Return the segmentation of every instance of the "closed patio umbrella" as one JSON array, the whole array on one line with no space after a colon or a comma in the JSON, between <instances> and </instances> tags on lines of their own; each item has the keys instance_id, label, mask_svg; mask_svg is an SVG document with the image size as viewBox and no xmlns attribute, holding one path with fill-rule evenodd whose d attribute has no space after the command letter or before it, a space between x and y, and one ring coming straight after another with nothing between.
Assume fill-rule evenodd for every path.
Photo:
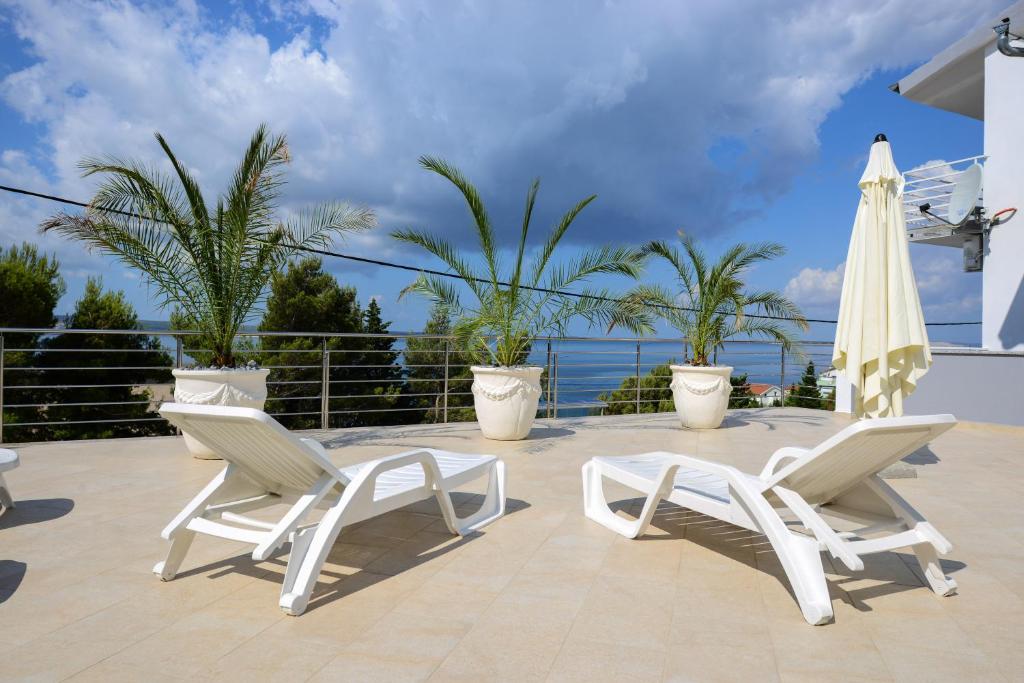
<instances>
[{"instance_id":1,"label":"closed patio umbrella","mask_svg":"<svg viewBox=\"0 0 1024 683\"><path fill-rule=\"evenodd\" d=\"M883 417L903 415L903 397L910 395L931 364L931 356L924 320L910 258L902 202L903 178L894 163L890 146L884 135L879 134L872 145L867 166L859 182L861 195L847 257L832 362L835 368L846 376L854 388L853 409L857 416Z\"/></svg>"}]
</instances>

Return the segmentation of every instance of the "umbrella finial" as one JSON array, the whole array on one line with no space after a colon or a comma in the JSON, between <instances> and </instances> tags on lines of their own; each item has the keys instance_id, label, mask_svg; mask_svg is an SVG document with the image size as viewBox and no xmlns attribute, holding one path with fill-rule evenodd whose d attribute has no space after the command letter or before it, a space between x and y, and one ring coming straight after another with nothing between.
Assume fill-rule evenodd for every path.
<instances>
[{"instance_id":1,"label":"umbrella finial","mask_svg":"<svg viewBox=\"0 0 1024 683\"><path fill-rule=\"evenodd\" d=\"M878 133L875 137L873 141L875 143L880 142L887 141L887 136L883 133Z\"/></svg>"}]
</instances>

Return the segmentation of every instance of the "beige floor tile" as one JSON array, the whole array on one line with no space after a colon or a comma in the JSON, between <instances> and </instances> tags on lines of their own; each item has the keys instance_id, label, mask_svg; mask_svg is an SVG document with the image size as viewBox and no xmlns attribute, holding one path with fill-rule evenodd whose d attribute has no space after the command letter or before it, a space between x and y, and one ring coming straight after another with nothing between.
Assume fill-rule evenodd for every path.
<instances>
[{"instance_id":1,"label":"beige floor tile","mask_svg":"<svg viewBox=\"0 0 1024 683\"><path fill-rule=\"evenodd\" d=\"M498 453L508 463L509 512L503 520L462 540L448 533L434 501L425 501L345 530L331 554L306 615L286 618L276 606L288 552L253 563L244 544L199 537L176 581L162 583L150 571L168 549L158 532L223 464L192 460L176 437L22 446L22 466L9 475L22 500L40 502L0 516L0 679L159 680L269 680L315 676L320 680L657 680L823 680L911 680L1015 680L1024 668L1024 514L1018 504L1024 476L1016 466L1024 452L1024 432L962 425L931 444L937 463L919 466L918 477L891 483L955 544L943 566L960 584L959 596L938 599L925 586L908 550L872 556L863 572L849 573L823 555L836 617L832 625L806 626L777 559L762 536L667 504L660 505L648 537L628 541L582 516L580 466L592 455L668 450L714 459L754 472L778 446L811 446L849 421L817 410L735 410L720 431L698 433L679 429L673 414L540 421L531 439L521 442L487 442L472 423L323 432L340 465L426 445L460 451ZM642 500L635 491L612 485L607 490L625 514L638 514ZM478 505L482 481L454 499L461 515ZM267 519L284 512L281 506L258 514Z\"/></svg>"},{"instance_id":2,"label":"beige floor tile","mask_svg":"<svg viewBox=\"0 0 1024 683\"><path fill-rule=\"evenodd\" d=\"M514 681L543 680L559 651L577 612L572 606L551 604L544 601L502 596L494 602L478 620L436 671L431 680L467 680Z\"/></svg>"},{"instance_id":3,"label":"beige floor tile","mask_svg":"<svg viewBox=\"0 0 1024 683\"><path fill-rule=\"evenodd\" d=\"M664 680L673 682L754 681L778 681L778 674L773 645L766 631L756 634L744 631L726 632L692 631L675 634L665 657Z\"/></svg>"},{"instance_id":4,"label":"beige floor tile","mask_svg":"<svg viewBox=\"0 0 1024 683\"><path fill-rule=\"evenodd\" d=\"M657 681L661 679L666 657L664 651L578 639L570 637L563 645L549 673L547 681L568 683L572 682L625 681Z\"/></svg>"},{"instance_id":5,"label":"beige floor tile","mask_svg":"<svg viewBox=\"0 0 1024 683\"><path fill-rule=\"evenodd\" d=\"M675 581L669 581L601 576L597 578L580 611L572 629L572 636L582 639L660 649L667 646L670 637L676 585Z\"/></svg>"}]
</instances>

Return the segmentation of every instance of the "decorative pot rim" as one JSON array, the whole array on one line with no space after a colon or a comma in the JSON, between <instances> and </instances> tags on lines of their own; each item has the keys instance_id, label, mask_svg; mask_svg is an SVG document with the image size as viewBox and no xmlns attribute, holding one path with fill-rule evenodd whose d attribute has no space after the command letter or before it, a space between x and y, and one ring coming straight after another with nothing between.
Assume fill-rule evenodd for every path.
<instances>
[{"instance_id":1,"label":"decorative pot rim","mask_svg":"<svg viewBox=\"0 0 1024 683\"><path fill-rule=\"evenodd\" d=\"M543 367L537 366L471 366L470 369L475 374L512 375L530 375L535 374L539 376L543 371Z\"/></svg>"},{"instance_id":2,"label":"decorative pot rim","mask_svg":"<svg viewBox=\"0 0 1024 683\"><path fill-rule=\"evenodd\" d=\"M176 377L196 376L203 377L210 377L222 375L236 376L241 375L269 375L270 368L239 368L217 369L198 369L176 368L172 370L172 375Z\"/></svg>"},{"instance_id":3,"label":"decorative pot rim","mask_svg":"<svg viewBox=\"0 0 1024 683\"><path fill-rule=\"evenodd\" d=\"M735 368L731 366L700 366L680 365L672 364L669 369L674 372L683 372L690 371L699 373L714 374L720 374L731 373Z\"/></svg>"}]
</instances>

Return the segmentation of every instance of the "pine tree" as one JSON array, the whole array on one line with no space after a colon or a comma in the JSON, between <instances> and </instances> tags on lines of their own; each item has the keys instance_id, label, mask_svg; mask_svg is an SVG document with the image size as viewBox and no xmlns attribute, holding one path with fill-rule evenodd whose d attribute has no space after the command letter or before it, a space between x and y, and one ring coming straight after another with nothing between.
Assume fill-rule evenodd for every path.
<instances>
[{"instance_id":1,"label":"pine tree","mask_svg":"<svg viewBox=\"0 0 1024 683\"><path fill-rule=\"evenodd\" d=\"M730 382L733 388L729 400L729 408L742 408L757 407L758 405L751 392L748 380L748 372L740 375L734 375L730 377Z\"/></svg>"},{"instance_id":2,"label":"pine tree","mask_svg":"<svg viewBox=\"0 0 1024 683\"><path fill-rule=\"evenodd\" d=\"M817 383L817 376L813 360L807 366L801 378L800 384L791 388L787 394L785 404L787 406L821 409L825 407Z\"/></svg>"},{"instance_id":3,"label":"pine tree","mask_svg":"<svg viewBox=\"0 0 1024 683\"><path fill-rule=\"evenodd\" d=\"M284 272L275 273L271 281L271 289L259 330L273 332L355 333L362 331L362 315L354 288L340 286L334 277L323 270L321 259L305 258L290 263ZM275 413L293 413L280 416L281 422L294 429L320 427L322 361L323 337L266 336L261 339L261 365L272 369L269 377L267 411ZM340 397L362 393L361 385L335 382L341 379L352 379L352 371L339 366L356 365L361 358L361 343L350 338L328 337L327 347L331 352L331 397L330 410L352 410L354 405ZM354 414L332 415L331 426L349 426L356 423ZM274 384L274 382L293 382L289 384Z\"/></svg>"},{"instance_id":4,"label":"pine tree","mask_svg":"<svg viewBox=\"0 0 1024 683\"><path fill-rule=\"evenodd\" d=\"M126 437L173 433L157 413L154 386L170 384L172 359L162 348L159 339L143 334L116 335L106 334L65 334L43 339L36 363L42 369L45 385L57 387L43 392L49 405L45 410L47 424L36 438L63 439ZM101 279L91 277L66 324L72 329L122 330L137 329L139 325L137 314L122 292L103 291ZM79 385L99 385L88 389Z\"/></svg>"},{"instance_id":5,"label":"pine tree","mask_svg":"<svg viewBox=\"0 0 1024 683\"><path fill-rule=\"evenodd\" d=\"M439 423L444 421L444 389L445 339L412 337L407 340L403 354L407 371L407 381L405 391L405 403L410 409L409 413L403 413L405 422ZM471 386L473 379L470 367L472 360L449 345L448 362L448 386L447 405L449 422L471 421L475 419ZM425 335L445 336L451 333L451 321L444 308L435 304L424 330Z\"/></svg>"},{"instance_id":6,"label":"pine tree","mask_svg":"<svg viewBox=\"0 0 1024 683\"><path fill-rule=\"evenodd\" d=\"M384 425L405 423L407 415L393 411L402 407L403 389L403 370L397 362L400 353L394 350L395 337L380 337L369 337L364 340L361 367L355 370L356 376L362 381L360 393L364 398L354 404L363 410L381 412L365 412L355 415L361 425ZM369 335L388 335L390 323L383 320L381 309L376 299L371 298L362 317L362 331Z\"/></svg>"},{"instance_id":7,"label":"pine tree","mask_svg":"<svg viewBox=\"0 0 1024 683\"><path fill-rule=\"evenodd\" d=\"M51 328L56 324L55 309L59 300L65 291L65 283L59 272L59 263L54 256L40 255L36 247L28 242L0 251L0 327L30 327ZM44 417L34 405L43 401L36 391L17 388L42 384L39 372L28 369L33 365L34 351L38 342L38 335L10 333L3 335L4 360L3 419L6 428L4 438L8 441L32 441L35 430L31 427L13 427L17 423L32 423L41 421ZM29 405L25 408L9 408L13 405Z\"/></svg>"},{"instance_id":8,"label":"pine tree","mask_svg":"<svg viewBox=\"0 0 1024 683\"><path fill-rule=\"evenodd\" d=\"M639 413L669 412L675 409L671 387L672 374L670 366L674 361L656 366L646 375L640 378L640 396ZM629 376L624 378L619 388L599 395L598 400L606 402L609 406L603 410L605 414L633 414L637 412L637 377Z\"/></svg>"}]
</instances>

